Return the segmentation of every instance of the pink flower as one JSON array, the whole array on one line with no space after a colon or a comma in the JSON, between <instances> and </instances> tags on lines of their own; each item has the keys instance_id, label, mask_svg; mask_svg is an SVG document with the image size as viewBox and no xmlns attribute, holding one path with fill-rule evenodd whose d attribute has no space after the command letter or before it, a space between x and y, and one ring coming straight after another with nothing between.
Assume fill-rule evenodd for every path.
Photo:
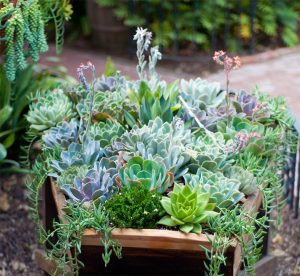
<instances>
[{"instance_id":1,"label":"pink flower","mask_svg":"<svg viewBox=\"0 0 300 276\"><path fill-rule=\"evenodd\" d=\"M225 51L219 50L221 51L216 51L214 54L213 59L217 64L224 65L224 69L227 75L233 69L237 69L241 67L241 62L240 57L237 56L233 57L228 56Z\"/></svg>"}]
</instances>

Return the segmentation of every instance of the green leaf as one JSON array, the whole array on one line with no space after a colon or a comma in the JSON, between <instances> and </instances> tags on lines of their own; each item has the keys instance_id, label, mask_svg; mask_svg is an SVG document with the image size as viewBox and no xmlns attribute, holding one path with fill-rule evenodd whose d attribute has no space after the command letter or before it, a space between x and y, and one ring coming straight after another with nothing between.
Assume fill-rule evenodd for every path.
<instances>
[{"instance_id":1,"label":"green leaf","mask_svg":"<svg viewBox=\"0 0 300 276\"><path fill-rule=\"evenodd\" d=\"M198 234L200 234L202 230L202 228L200 224L195 224L194 223L193 228L191 232Z\"/></svg>"},{"instance_id":2,"label":"green leaf","mask_svg":"<svg viewBox=\"0 0 300 276\"><path fill-rule=\"evenodd\" d=\"M179 227L180 231L187 233L191 232L192 231L194 227L193 228L193 224L186 224L182 225Z\"/></svg>"},{"instance_id":3,"label":"green leaf","mask_svg":"<svg viewBox=\"0 0 300 276\"><path fill-rule=\"evenodd\" d=\"M172 227L177 225L176 224L173 220L172 220L170 216L165 216L159 220L160 221L156 223L159 224L160 224Z\"/></svg>"},{"instance_id":4,"label":"green leaf","mask_svg":"<svg viewBox=\"0 0 300 276\"><path fill-rule=\"evenodd\" d=\"M12 146L15 140L15 133L13 133L9 135L3 142L3 144L6 149Z\"/></svg>"},{"instance_id":5,"label":"green leaf","mask_svg":"<svg viewBox=\"0 0 300 276\"><path fill-rule=\"evenodd\" d=\"M131 115L128 111L124 110L124 116L125 120L129 127L133 128L137 123L134 117L134 116Z\"/></svg>"},{"instance_id":6,"label":"green leaf","mask_svg":"<svg viewBox=\"0 0 300 276\"><path fill-rule=\"evenodd\" d=\"M12 107L8 105L4 106L0 111L0 129L6 121L10 118L12 111Z\"/></svg>"},{"instance_id":7,"label":"green leaf","mask_svg":"<svg viewBox=\"0 0 300 276\"><path fill-rule=\"evenodd\" d=\"M6 158L7 154L7 152L4 146L0 143L0 160L4 160Z\"/></svg>"},{"instance_id":8,"label":"green leaf","mask_svg":"<svg viewBox=\"0 0 300 276\"><path fill-rule=\"evenodd\" d=\"M174 215L172 210L170 198L166 197L163 197L161 201L160 201L163 207L168 214L173 215Z\"/></svg>"}]
</instances>

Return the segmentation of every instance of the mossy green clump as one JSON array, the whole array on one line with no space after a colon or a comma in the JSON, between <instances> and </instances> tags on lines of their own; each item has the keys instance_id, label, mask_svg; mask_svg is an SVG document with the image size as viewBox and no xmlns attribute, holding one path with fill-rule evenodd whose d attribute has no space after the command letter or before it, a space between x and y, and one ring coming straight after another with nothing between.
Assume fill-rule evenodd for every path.
<instances>
[{"instance_id":1,"label":"mossy green clump","mask_svg":"<svg viewBox=\"0 0 300 276\"><path fill-rule=\"evenodd\" d=\"M160 201L162 196L156 192L152 192L142 187L125 187L117 194L111 199L107 202L105 206L108 212L111 221L116 227L123 228L136 228L140 229L145 228L156 228L156 224L159 219L163 216L165 212L161 205Z\"/></svg>"}]
</instances>

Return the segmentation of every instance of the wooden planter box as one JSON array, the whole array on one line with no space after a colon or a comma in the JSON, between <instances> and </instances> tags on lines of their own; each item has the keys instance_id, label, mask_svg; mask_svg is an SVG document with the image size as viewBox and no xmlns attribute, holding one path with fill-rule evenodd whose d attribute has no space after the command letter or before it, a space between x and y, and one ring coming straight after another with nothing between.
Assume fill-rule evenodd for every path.
<instances>
[{"instance_id":1,"label":"wooden planter box","mask_svg":"<svg viewBox=\"0 0 300 276\"><path fill-rule=\"evenodd\" d=\"M83 236L82 243L82 253L79 259L84 262L85 266L82 270L82 275L179 275L204 275L204 269L205 253L200 245L210 249L210 243L205 234L196 234L192 233L186 234L178 231L151 229L121 229L115 228L112 233L112 238L118 240L122 246L122 253L123 257L120 261L113 255L107 268L105 268L101 258L102 247L99 241L100 235L96 233L93 229L86 229ZM62 209L66 201L64 194L60 191L52 180L48 178L45 188L45 221L45 227L51 230L53 219L58 216L63 219L64 215ZM227 259L227 264L223 272L226 275L237 275L240 268L241 258L241 249L235 240L226 253ZM262 194L258 189L254 194L248 197L244 202L244 206L246 210L258 211L262 201ZM42 258L41 254L37 254L38 265L49 273L54 265Z\"/></svg>"}]
</instances>

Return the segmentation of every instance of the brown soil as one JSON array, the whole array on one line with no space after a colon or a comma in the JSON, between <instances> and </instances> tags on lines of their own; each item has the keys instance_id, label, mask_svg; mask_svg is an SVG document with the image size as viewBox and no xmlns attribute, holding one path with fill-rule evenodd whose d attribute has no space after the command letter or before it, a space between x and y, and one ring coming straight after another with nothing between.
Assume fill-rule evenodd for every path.
<instances>
[{"instance_id":1,"label":"brown soil","mask_svg":"<svg viewBox=\"0 0 300 276\"><path fill-rule=\"evenodd\" d=\"M283 218L284 216L283 224L278 234L273 237L272 250L271 254L277 256L277 267L276 271L273 275L284 276L300 276L300 217L297 219L294 218L292 213L288 207L288 205L284 211Z\"/></svg>"},{"instance_id":2,"label":"brown soil","mask_svg":"<svg viewBox=\"0 0 300 276\"><path fill-rule=\"evenodd\" d=\"M26 199L26 193L24 183L24 178L16 175L5 176L1 175L0 178L0 276L13 276L24 275L29 276L43 275L42 271L38 269L33 258L33 252L37 247L36 232L36 228L30 217L28 203Z\"/></svg>"}]
</instances>

